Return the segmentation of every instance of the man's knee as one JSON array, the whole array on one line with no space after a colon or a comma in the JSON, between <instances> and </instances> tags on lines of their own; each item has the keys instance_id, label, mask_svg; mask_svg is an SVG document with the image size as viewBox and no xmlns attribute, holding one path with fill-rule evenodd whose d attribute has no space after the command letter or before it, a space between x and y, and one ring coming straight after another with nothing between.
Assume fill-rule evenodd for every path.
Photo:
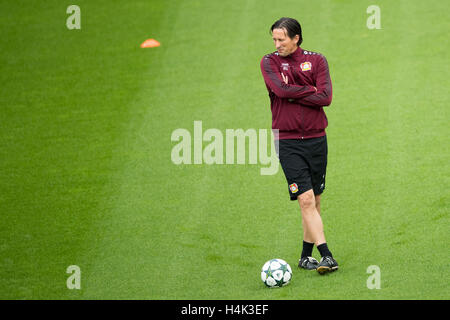
<instances>
[{"instance_id":1,"label":"man's knee","mask_svg":"<svg viewBox=\"0 0 450 320\"><path fill-rule=\"evenodd\" d=\"M299 195L298 199L300 206L302 210L314 209L316 206L316 199L312 190L309 190Z\"/></svg>"}]
</instances>

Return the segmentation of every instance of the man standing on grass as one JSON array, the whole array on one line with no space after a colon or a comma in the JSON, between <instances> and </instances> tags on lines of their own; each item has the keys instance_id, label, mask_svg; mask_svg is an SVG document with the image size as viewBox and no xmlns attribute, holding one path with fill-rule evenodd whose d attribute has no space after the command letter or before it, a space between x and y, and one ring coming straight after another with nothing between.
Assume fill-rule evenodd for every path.
<instances>
[{"instance_id":1,"label":"man standing on grass","mask_svg":"<svg viewBox=\"0 0 450 320\"><path fill-rule=\"evenodd\" d=\"M304 50L300 46L303 40L301 26L297 20L290 18L281 18L273 24L270 31L277 51L263 57L261 64L262 74L268 90L271 104L272 118L272 128L280 130L275 142L279 144L279 157L289 188L290 199L298 201L301 208L303 232L303 247L298 267L310 270L316 270L321 274L337 270L338 265L327 245L323 229L323 224L320 214L320 203L321 195L325 187L325 180L327 161L327 142L325 130L328 123L323 107L330 105L332 98L332 87L326 58L321 54ZM322 257L320 263L312 257L313 246L316 245Z\"/></svg>"}]
</instances>

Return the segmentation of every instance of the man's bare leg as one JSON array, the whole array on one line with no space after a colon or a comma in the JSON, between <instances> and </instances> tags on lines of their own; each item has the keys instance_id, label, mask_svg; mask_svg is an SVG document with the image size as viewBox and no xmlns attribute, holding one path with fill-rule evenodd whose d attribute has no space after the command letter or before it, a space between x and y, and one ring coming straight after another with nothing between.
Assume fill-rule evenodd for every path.
<instances>
[{"instance_id":1,"label":"man's bare leg","mask_svg":"<svg viewBox=\"0 0 450 320\"><path fill-rule=\"evenodd\" d=\"M320 211L320 196L315 196L312 189L306 192L301 194L298 198L302 216L303 236L303 245L301 257L299 263L299 267L310 270L317 269L319 262L315 259L311 257L314 245L314 244L319 245L325 243L325 236L324 236L322 220L318 208Z\"/></svg>"},{"instance_id":2,"label":"man's bare leg","mask_svg":"<svg viewBox=\"0 0 450 320\"><path fill-rule=\"evenodd\" d=\"M317 247L322 257L317 267L318 274L323 274L334 271L338 269L338 265L328 248L325 238L323 228L323 223L320 214L320 196L314 196L313 190L309 190L299 196L298 199L300 205L302 217L302 221L304 233L304 249L305 247L305 241L310 243L309 247L311 251L311 244L314 243ZM303 265L302 258L299 263L299 267Z\"/></svg>"},{"instance_id":3,"label":"man's bare leg","mask_svg":"<svg viewBox=\"0 0 450 320\"><path fill-rule=\"evenodd\" d=\"M304 234L304 241L308 242L313 243L317 246L321 244L326 242L323 229L323 223L319 212L316 206L317 201L317 197L315 197L312 189L311 189L299 195L298 199L301 211L302 217L302 222ZM320 195L319 198L319 211L320 209Z\"/></svg>"},{"instance_id":4,"label":"man's bare leg","mask_svg":"<svg viewBox=\"0 0 450 320\"><path fill-rule=\"evenodd\" d=\"M320 216L320 213L321 215L320 208L321 195L315 195L315 199L316 209Z\"/></svg>"}]
</instances>

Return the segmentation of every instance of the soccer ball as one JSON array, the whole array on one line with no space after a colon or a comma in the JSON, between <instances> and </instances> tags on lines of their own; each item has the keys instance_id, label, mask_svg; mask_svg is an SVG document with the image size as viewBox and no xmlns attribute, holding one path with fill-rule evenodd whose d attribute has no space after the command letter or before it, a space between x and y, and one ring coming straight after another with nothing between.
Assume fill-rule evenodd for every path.
<instances>
[{"instance_id":1,"label":"soccer ball","mask_svg":"<svg viewBox=\"0 0 450 320\"><path fill-rule=\"evenodd\" d=\"M261 272L261 279L267 287L271 288L280 287L286 286L290 281L292 277L292 270L288 263L281 259L273 259L266 262L263 266Z\"/></svg>"}]
</instances>

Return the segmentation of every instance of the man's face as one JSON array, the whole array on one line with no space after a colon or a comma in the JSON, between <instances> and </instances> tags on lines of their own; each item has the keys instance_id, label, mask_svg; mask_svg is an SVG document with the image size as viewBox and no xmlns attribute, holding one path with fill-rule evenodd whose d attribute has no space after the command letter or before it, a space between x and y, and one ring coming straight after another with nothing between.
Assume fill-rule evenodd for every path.
<instances>
[{"instance_id":1,"label":"man's face","mask_svg":"<svg viewBox=\"0 0 450 320\"><path fill-rule=\"evenodd\" d=\"M279 55L284 57L287 56L292 53L298 48L297 43L299 40L299 35L297 35L293 38L292 39L288 36L285 28L275 28L272 32L272 38L273 38L276 49L278 51Z\"/></svg>"}]
</instances>

